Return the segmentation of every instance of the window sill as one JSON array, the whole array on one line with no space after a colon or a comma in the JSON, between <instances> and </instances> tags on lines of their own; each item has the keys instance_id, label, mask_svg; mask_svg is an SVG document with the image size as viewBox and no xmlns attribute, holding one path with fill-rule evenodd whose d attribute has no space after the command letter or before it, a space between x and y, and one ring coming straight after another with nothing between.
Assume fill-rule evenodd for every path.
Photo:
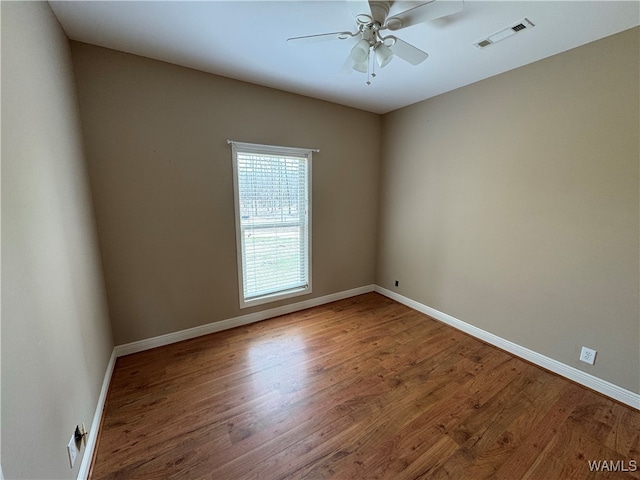
<instances>
[{"instance_id":1,"label":"window sill","mask_svg":"<svg viewBox=\"0 0 640 480\"><path fill-rule=\"evenodd\" d=\"M277 293L266 295L249 300L240 299L240 308L242 309L274 302L303 295L306 295L312 293L311 285L307 287L305 287L293 290L289 290L283 293Z\"/></svg>"}]
</instances>

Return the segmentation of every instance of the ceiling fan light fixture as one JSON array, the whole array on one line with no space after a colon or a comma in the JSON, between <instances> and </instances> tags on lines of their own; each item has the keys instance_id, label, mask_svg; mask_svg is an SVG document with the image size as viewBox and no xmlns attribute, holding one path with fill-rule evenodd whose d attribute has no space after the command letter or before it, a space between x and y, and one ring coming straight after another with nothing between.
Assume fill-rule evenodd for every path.
<instances>
[{"instance_id":1,"label":"ceiling fan light fixture","mask_svg":"<svg viewBox=\"0 0 640 480\"><path fill-rule=\"evenodd\" d=\"M376 60L378 64L381 68L386 66L393 58L393 53L390 48L383 43L380 43L375 49L375 54Z\"/></svg>"},{"instance_id":2,"label":"ceiling fan light fixture","mask_svg":"<svg viewBox=\"0 0 640 480\"><path fill-rule=\"evenodd\" d=\"M362 39L357 42L354 46L351 51L351 57L355 64L366 63L369 53L370 46L368 41Z\"/></svg>"}]
</instances>

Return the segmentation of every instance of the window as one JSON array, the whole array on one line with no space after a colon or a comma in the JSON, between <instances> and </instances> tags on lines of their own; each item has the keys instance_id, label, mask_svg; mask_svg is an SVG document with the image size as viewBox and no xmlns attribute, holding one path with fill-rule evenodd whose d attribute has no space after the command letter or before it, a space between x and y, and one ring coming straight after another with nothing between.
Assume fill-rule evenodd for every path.
<instances>
[{"instance_id":1,"label":"window","mask_svg":"<svg viewBox=\"0 0 640 480\"><path fill-rule=\"evenodd\" d=\"M247 307L311 292L310 256L311 252L311 200L310 187L312 150L304 149L258 145L230 141L232 147L235 202L236 230L240 296L240 308Z\"/></svg>"}]
</instances>

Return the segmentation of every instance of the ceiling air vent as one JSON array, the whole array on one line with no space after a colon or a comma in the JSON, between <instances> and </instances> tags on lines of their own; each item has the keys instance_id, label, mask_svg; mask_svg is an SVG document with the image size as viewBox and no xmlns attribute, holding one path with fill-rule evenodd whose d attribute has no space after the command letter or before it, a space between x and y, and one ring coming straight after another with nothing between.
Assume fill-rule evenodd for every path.
<instances>
[{"instance_id":1,"label":"ceiling air vent","mask_svg":"<svg viewBox=\"0 0 640 480\"><path fill-rule=\"evenodd\" d=\"M513 25L503 29L491 35L484 39L474 43L475 46L479 48L485 48L493 44L503 40L512 36L526 29L534 27L534 24L529 20L525 18L524 20Z\"/></svg>"}]
</instances>

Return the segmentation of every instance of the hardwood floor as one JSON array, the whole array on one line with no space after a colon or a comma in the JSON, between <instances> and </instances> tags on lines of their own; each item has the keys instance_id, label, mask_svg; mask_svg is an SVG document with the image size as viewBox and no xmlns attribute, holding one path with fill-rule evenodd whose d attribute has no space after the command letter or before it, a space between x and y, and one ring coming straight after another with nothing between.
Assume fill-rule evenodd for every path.
<instances>
[{"instance_id":1,"label":"hardwood floor","mask_svg":"<svg viewBox=\"0 0 640 480\"><path fill-rule=\"evenodd\" d=\"M640 412L632 409L521 360L380 295L371 293L266 321L119 358L111 382L91 473L93 479L140 478L148 479L351 478L427 479L582 479L609 478L640 479ZM604 472L590 471L589 461L607 462Z\"/></svg>"}]
</instances>

